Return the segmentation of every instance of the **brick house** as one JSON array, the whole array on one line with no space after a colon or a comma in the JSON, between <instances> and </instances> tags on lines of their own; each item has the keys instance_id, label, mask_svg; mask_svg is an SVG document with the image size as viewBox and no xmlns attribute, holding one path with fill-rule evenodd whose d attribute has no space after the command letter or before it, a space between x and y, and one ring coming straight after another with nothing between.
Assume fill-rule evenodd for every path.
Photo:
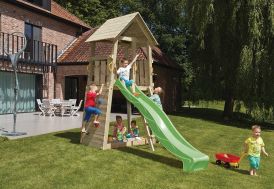
<instances>
[{"instance_id":1,"label":"brick house","mask_svg":"<svg viewBox=\"0 0 274 189\"><path fill-rule=\"evenodd\" d=\"M94 30L78 18L67 11L55 2L51 0L4 0L0 2L0 110L0 114L12 113L13 91L14 83L12 70L10 62L4 51L18 48L10 44L13 39L20 41L18 43L12 42L20 46L21 36L11 35L14 32L21 32L25 34L28 40L28 46L20 58L18 64L18 68L20 83L19 102L18 112L30 112L35 111L36 107L35 99L40 98L59 98L64 99L75 98L79 100L84 98L85 87L87 83L87 67L90 56L89 44L84 42L92 33ZM158 48L154 48L153 53L154 85L162 87L165 92L162 98L165 111L170 112L176 111L180 107L181 101L181 81L181 70L179 66L173 62ZM118 99L113 101L113 107L121 107L121 98L120 94L115 94ZM110 47L106 46L102 46L98 53L106 54L110 51ZM146 58L145 53L141 58ZM124 55L120 54L120 58Z\"/></svg>"},{"instance_id":2,"label":"brick house","mask_svg":"<svg viewBox=\"0 0 274 189\"><path fill-rule=\"evenodd\" d=\"M90 29L89 26L75 16L71 14L55 2L50 0L5 0L0 2L0 90L0 114L8 113L12 113L13 91L13 77L11 65L5 51L16 51L20 46L23 38L17 34L12 35L13 32L19 32L24 33L27 38L28 45L18 62L19 81L20 79L19 103L18 112L30 112L35 110L35 98L55 98L55 74L58 56L62 54L82 33Z\"/></svg>"}]
</instances>

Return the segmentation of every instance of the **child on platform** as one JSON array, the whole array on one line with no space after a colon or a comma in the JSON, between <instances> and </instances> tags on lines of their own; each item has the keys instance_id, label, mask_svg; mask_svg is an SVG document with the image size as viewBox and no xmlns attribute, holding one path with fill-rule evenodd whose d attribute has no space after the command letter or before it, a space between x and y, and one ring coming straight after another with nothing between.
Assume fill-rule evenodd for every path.
<instances>
[{"instance_id":1,"label":"child on platform","mask_svg":"<svg viewBox=\"0 0 274 189\"><path fill-rule=\"evenodd\" d=\"M120 79L123 81L127 88L128 87L132 87L132 85L134 81L129 79L130 77L130 70L132 66L136 61L139 55L138 53L134 58L130 64L129 61L127 59L123 58L121 61L121 67L119 67L118 71L117 69L117 74L118 74ZM133 90L132 88L132 92L136 92Z\"/></svg>"},{"instance_id":2,"label":"child on platform","mask_svg":"<svg viewBox=\"0 0 274 189\"><path fill-rule=\"evenodd\" d=\"M261 132L261 129L259 125L253 125L252 128L252 136L247 139L246 139L244 147L245 147L245 153L247 153L250 166L250 175L253 176L257 176L257 175L256 171L258 170L260 163L260 157L261 151L264 155L268 156L268 154L265 150L264 145L265 147L263 140L260 136Z\"/></svg>"},{"instance_id":3,"label":"child on platform","mask_svg":"<svg viewBox=\"0 0 274 189\"><path fill-rule=\"evenodd\" d=\"M125 128L122 121L122 117L118 115L117 117L116 115L116 123L114 127L113 133L113 137L119 141L119 142L123 142L124 137L126 130L126 126Z\"/></svg>"}]
</instances>

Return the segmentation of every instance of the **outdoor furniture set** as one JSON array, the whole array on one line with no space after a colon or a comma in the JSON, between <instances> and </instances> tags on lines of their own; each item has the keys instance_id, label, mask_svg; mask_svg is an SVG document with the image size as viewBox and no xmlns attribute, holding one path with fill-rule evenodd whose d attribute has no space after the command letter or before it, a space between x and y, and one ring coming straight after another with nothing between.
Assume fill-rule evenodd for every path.
<instances>
[{"instance_id":1,"label":"outdoor furniture set","mask_svg":"<svg viewBox=\"0 0 274 189\"><path fill-rule=\"evenodd\" d=\"M47 116L45 115L52 116L58 115L61 116L79 116L78 112L81 107L83 100L80 101L77 107L76 104L76 99L63 100L59 99L44 99L41 101L40 99L36 99L38 106L41 112L40 116Z\"/></svg>"}]
</instances>

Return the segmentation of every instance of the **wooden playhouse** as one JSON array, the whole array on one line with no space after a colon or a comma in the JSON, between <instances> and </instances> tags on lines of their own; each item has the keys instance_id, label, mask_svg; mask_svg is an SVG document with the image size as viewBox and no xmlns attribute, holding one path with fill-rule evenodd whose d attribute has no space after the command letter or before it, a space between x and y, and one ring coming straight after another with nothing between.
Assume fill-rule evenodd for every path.
<instances>
[{"instance_id":1,"label":"wooden playhouse","mask_svg":"<svg viewBox=\"0 0 274 189\"><path fill-rule=\"evenodd\" d=\"M146 57L146 59L137 61L133 66L131 70L131 77L142 91L147 91L151 92L153 85L152 74L153 76L152 63L153 63L152 56L152 47L158 44L156 40L150 31L139 13L134 13L127 15L107 20L103 25L99 28L86 40L90 45L91 56L89 64L87 68L88 70L88 79L87 84L95 83L98 86L104 84L103 92L101 96L104 100L104 104L100 105L100 108L103 113L100 117L100 127L96 128L92 126L92 119L89 127L87 127L89 134L81 134L81 143L85 145L96 147L102 149L109 149L118 146L108 141L111 107L113 95L113 90L119 90L114 85L117 78L116 70L119 66L118 54L123 54L127 59L132 60L135 56L137 51L141 49ZM112 50L108 56L100 54L99 50L103 43L106 46L110 46ZM127 102L128 127L131 120L131 104ZM148 138L153 150L152 141L147 126L146 127ZM129 145L125 143L121 146ZM144 125L146 125L145 120L144 121Z\"/></svg>"}]
</instances>

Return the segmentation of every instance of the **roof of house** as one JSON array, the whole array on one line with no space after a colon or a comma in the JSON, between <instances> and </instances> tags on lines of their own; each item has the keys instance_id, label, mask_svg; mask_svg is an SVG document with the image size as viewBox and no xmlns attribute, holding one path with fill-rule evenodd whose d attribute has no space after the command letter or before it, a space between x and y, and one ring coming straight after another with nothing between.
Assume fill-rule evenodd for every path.
<instances>
[{"instance_id":1,"label":"roof of house","mask_svg":"<svg viewBox=\"0 0 274 189\"><path fill-rule=\"evenodd\" d=\"M58 4L56 2L52 1L51 2L51 12L52 14L64 19L67 19L65 20L71 21L80 25L83 26L90 28L92 28L80 19L74 15Z\"/></svg>"},{"instance_id":2,"label":"roof of house","mask_svg":"<svg viewBox=\"0 0 274 189\"><path fill-rule=\"evenodd\" d=\"M152 55L154 62L157 62L158 64L163 66L175 68L180 70L183 69L179 66L180 65L170 59L161 49L155 46L155 47L152 48Z\"/></svg>"},{"instance_id":3,"label":"roof of house","mask_svg":"<svg viewBox=\"0 0 274 189\"><path fill-rule=\"evenodd\" d=\"M51 0L51 11L47 10L29 2L22 0L17 0L16 2L14 1L8 1L8 2L20 5L24 7L38 12L45 15L54 17L65 21L68 22L81 26L87 29L90 29L91 27L80 19L74 15L58 4L55 1Z\"/></svg>"},{"instance_id":4,"label":"roof of house","mask_svg":"<svg viewBox=\"0 0 274 189\"><path fill-rule=\"evenodd\" d=\"M123 35L129 37L134 37L138 39L142 39L143 41L147 41L153 46L158 44L156 40L144 21L141 16L137 11L136 13L134 13L118 17L110 19L108 19L105 23L101 25L99 29L94 32L94 34L89 37L86 41L87 42L99 41L104 40L111 40L116 39L121 36Z\"/></svg>"},{"instance_id":5,"label":"roof of house","mask_svg":"<svg viewBox=\"0 0 274 189\"><path fill-rule=\"evenodd\" d=\"M58 64L61 65L65 65L71 63L75 64L80 63L85 63L89 62L91 56L90 45L91 44L84 42L95 32L95 28L84 33L58 58ZM176 63L170 60L161 50L161 49L156 46L152 48L152 53L153 59L158 65L168 67L170 68L181 69L179 65ZM101 42L98 46L96 46L95 54L98 56L104 56L106 57L111 54L112 48L112 44L106 43ZM139 49L139 51L141 51L142 55L137 59L145 59L146 57L146 52L145 48ZM124 56L121 49L118 49L118 59L122 59Z\"/></svg>"}]
</instances>

